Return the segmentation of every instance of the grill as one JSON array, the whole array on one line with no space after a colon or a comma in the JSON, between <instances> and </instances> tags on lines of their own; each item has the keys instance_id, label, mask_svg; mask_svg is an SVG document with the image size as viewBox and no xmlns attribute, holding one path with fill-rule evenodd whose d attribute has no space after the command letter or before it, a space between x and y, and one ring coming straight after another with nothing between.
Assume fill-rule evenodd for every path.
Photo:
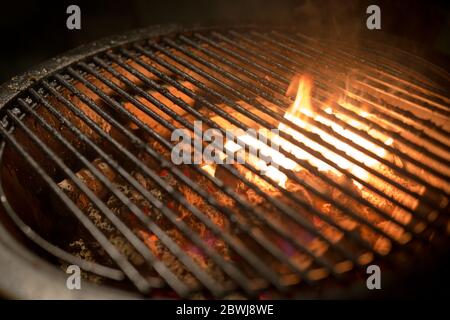
<instances>
[{"instance_id":1,"label":"grill","mask_svg":"<svg viewBox=\"0 0 450 320\"><path fill-rule=\"evenodd\" d=\"M8 215L18 238L26 238L27 246L63 270L72 263L82 267L85 279L126 292L137 292L147 297L281 298L314 297L365 286L366 267L375 263L394 278L421 260L431 264L448 252L449 153L449 74L425 60L391 47L366 42L359 47L310 37L288 28L267 29L253 26L226 28L193 28L186 30L174 26L148 29L95 43L53 60L1 87L1 155L3 220ZM257 138L266 140L255 160L245 153L243 164L174 164L169 157L176 143L170 134L181 127L194 138L213 128L225 136L227 129L241 129L247 133L235 136L233 145L240 150L248 150ZM294 113L290 107L306 97L305 91L296 96L288 93L296 84L307 85L298 75L310 75L312 90L309 108ZM276 149L281 165L264 174L261 169L264 152ZM204 145L193 142L191 150L200 150ZM195 121L203 122L199 132Z\"/></svg>"}]
</instances>

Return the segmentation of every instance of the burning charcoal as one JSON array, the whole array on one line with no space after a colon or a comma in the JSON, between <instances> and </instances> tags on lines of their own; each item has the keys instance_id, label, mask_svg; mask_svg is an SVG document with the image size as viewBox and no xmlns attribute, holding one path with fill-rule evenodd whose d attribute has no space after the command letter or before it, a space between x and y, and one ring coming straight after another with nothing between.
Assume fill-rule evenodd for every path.
<instances>
[{"instance_id":1,"label":"burning charcoal","mask_svg":"<svg viewBox=\"0 0 450 320\"><path fill-rule=\"evenodd\" d=\"M200 285L198 281L184 266L179 259L174 256L161 242L157 237L144 230L139 230L138 233L139 237L143 240L146 245L158 259L164 263L178 278L191 287L197 287Z\"/></svg>"},{"instance_id":2,"label":"burning charcoal","mask_svg":"<svg viewBox=\"0 0 450 320\"><path fill-rule=\"evenodd\" d=\"M165 216L143 197L141 193L125 183L117 181L114 186L135 204L154 222L187 252L198 264L219 281L225 281L226 278L215 264L195 246L188 244L188 240L184 236ZM106 201L107 206L138 235L155 255L165 263L173 272L190 285L198 285L197 280L189 273L178 259L170 253L166 247L162 245L159 239L148 231L147 227L142 224L133 213L129 211L128 207L118 200L115 196L111 195ZM201 235L205 243L225 257L229 255L227 247L222 240L213 236L200 221L193 217L191 212L177 203L153 181L139 172L131 173L141 185L146 189L157 199L168 206L172 210L191 228ZM188 188L180 184L165 168L159 172L159 176L169 185L179 191L191 204L196 206L221 229L227 228L227 220L218 212L209 207L204 200ZM90 204L83 209L93 221L97 227L107 234L111 242L120 248L120 252L126 255L136 265L142 264L137 253L121 235L114 233L114 227ZM206 179L203 188L210 188Z\"/></svg>"},{"instance_id":3,"label":"burning charcoal","mask_svg":"<svg viewBox=\"0 0 450 320\"><path fill-rule=\"evenodd\" d=\"M101 199L103 199L107 196L108 192L108 188L103 185L88 169L83 168L75 174L79 180L87 186L95 195ZM58 185L77 205L80 209L84 209L89 205L90 201L85 194L78 189L74 182L69 179L62 180ZM116 177L116 173L112 170L110 166L101 160L97 159L93 161L93 165L110 181L114 181Z\"/></svg>"},{"instance_id":4,"label":"burning charcoal","mask_svg":"<svg viewBox=\"0 0 450 320\"><path fill-rule=\"evenodd\" d=\"M68 251L75 256L89 262L97 262L99 258L97 253L95 252L97 248L91 247L88 246L83 238L79 238L81 239L75 240L68 245ZM101 284L104 282L104 278L88 272L82 271L81 274L83 278L96 284ZM69 265L69 264L61 260L61 268L65 273Z\"/></svg>"},{"instance_id":5,"label":"burning charcoal","mask_svg":"<svg viewBox=\"0 0 450 320\"><path fill-rule=\"evenodd\" d=\"M230 173L226 168L227 167L232 167L234 166L228 164L225 164L221 165L217 165L216 168L215 173L215 177L220 180L227 186L233 189L236 189L238 185L239 181L239 179Z\"/></svg>"},{"instance_id":6,"label":"burning charcoal","mask_svg":"<svg viewBox=\"0 0 450 320\"><path fill-rule=\"evenodd\" d=\"M156 129L159 133L166 136L172 134L168 130L162 123L138 108L136 105L130 102L125 102L123 105L125 109L154 130ZM183 108L179 106L158 91L148 91L149 94L168 108L182 117L183 114L188 120L191 116ZM160 110L158 106L155 105L145 98L146 97L138 96L135 98L142 104L150 110L148 111L155 113L173 125L174 122L173 118L163 111ZM165 87L164 91L180 99L188 105L192 107L195 101L174 87ZM180 84L192 91L196 89L188 82L183 82ZM137 129L137 125L130 119L128 119L130 128Z\"/></svg>"},{"instance_id":7,"label":"burning charcoal","mask_svg":"<svg viewBox=\"0 0 450 320\"><path fill-rule=\"evenodd\" d=\"M142 266L145 262L141 255L136 250L125 238L100 211L91 204L89 204L84 210L85 213L98 229L102 231L108 239L118 250L121 253L129 259L135 266ZM104 250L99 247L98 243L94 240L85 242L82 245L79 241L81 240L77 240L69 245L69 252L77 256L83 257L87 256L102 260L103 262L108 264L112 263L109 257ZM88 232L81 229L80 230L81 239L92 239L87 233Z\"/></svg>"}]
</instances>

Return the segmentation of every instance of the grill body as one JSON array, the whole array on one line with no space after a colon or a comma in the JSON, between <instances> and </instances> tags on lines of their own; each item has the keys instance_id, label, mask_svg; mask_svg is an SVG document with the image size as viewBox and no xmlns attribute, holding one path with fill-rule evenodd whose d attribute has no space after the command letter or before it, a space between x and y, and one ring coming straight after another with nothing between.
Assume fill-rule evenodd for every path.
<instances>
[{"instance_id":1,"label":"grill body","mask_svg":"<svg viewBox=\"0 0 450 320\"><path fill-rule=\"evenodd\" d=\"M126 292L106 287L92 287L85 297L116 297L137 290L145 295L173 291L179 296L194 297L200 292L208 297L257 297L261 298L336 297L365 293L365 268L374 262L387 271L386 279L396 278L422 257L428 267L448 252L449 99L447 74L427 62L397 51L387 51L378 56L380 48L366 47L357 51L344 46L315 40L284 28L269 30L253 26L238 28L182 28L173 26L147 29L95 43L53 60L2 87L0 100L2 115L2 203L13 229L18 227L34 243L29 245L58 263L76 264L93 274L114 283L127 282ZM344 169L313 147L284 132L281 136L334 168L344 177L338 180L285 150L283 154L310 173L303 177L283 168L281 172L301 187L299 193L283 188L248 165L241 171L227 167L214 178L197 166L187 173L170 163L164 152L171 149L170 131L179 127L191 130L194 120L201 120L209 126L220 130L227 126L275 128L281 122L286 122L308 138L369 173L375 180L366 180L349 169ZM344 135L337 137L347 145L374 158L385 167L385 171L358 161L355 156L283 116L294 100L284 95L292 77L299 74L312 74L317 91L313 96L314 111L344 128L387 150L391 158L377 155L371 148ZM192 277L182 280L163 258L157 256L137 229L111 208L111 204L97 192L98 188L107 190L141 223ZM80 227L109 258L106 264L72 255L51 239L60 239L66 233L77 234ZM132 200L112 181L118 175L131 186L176 229L177 236L169 235L159 217L146 215L137 199ZM5 262L13 246L18 246L32 263L39 265L39 279L64 279L58 271L20 246L6 231L3 241ZM91 204L140 257L135 259L119 248L85 209ZM333 207L363 229L348 229L339 217L326 214L315 198ZM83 196L73 200L59 184L68 178ZM263 200L256 205L249 197L243 199L233 188L233 183L244 184L243 189ZM327 134L337 135L332 126L312 118L307 121ZM143 185L149 180L168 196L159 199ZM233 203L230 209L208 190L209 185ZM63 293L65 281L49 289L48 296ZM386 144L369 130L388 135L396 144ZM186 222L173 207L172 202L187 212L192 222ZM416 62L414 69L406 68L399 60L406 57ZM372 198L362 196L349 181L356 181ZM324 223L342 237L335 241L323 228ZM205 271L205 260L219 270L217 276ZM316 252L309 244L318 238L324 250ZM361 230L366 230L378 238L371 243ZM31 282L39 286L39 280L30 275L23 288ZM229 257L219 249L219 244L233 252ZM15 266L2 263L8 274ZM175 192L167 174L177 181ZM136 172L146 177L145 183L137 179ZM18 256L12 260L27 268ZM142 272L142 265L148 266L152 273ZM361 127L350 124L349 120L360 121ZM195 193L198 203L186 198ZM313 201L299 194L313 194ZM183 193L179 188L181 184L190 190ZM332 106L333 112L326 112L326 106ZM334 190L341 195L333 198Z\"/></svg>"}]
</instances>

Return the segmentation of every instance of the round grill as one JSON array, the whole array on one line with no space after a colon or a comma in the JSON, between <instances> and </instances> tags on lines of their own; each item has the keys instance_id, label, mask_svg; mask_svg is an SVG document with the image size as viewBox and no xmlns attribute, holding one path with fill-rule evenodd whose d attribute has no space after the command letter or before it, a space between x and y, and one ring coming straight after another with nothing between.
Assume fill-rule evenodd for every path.
<instances>
[{"instance_id":1,"label":"round grill","mask_svg":"<svg viewBox=\"0 0 450 320\"><path fill-rule=\"evenodd\" d=\"M433 264L442 253L448 253L448 206L450 163L448 74L434 65L400 50L369 43L357 46L309 37L290 29L234 28L199 28L186 31L172 27L147 29L87 46L59 58L1 87L1 181L5 226L12 219L18 239L26 235L28 247L52 263L50 270L38 259L36 264L51 277L72 263L82 267L84 279L102 285L96 295L111 287L120 288L119 295L137 292L147 297L282 298L325 297L365 288L366 267L376 263L388 276L397 277L419 260ZM243 164L174 164L170 155L177 143L171 135L178 128L193 138L190 151L205 149L205 143L194 140L212 128L225 137L227 130L242 129L230 143L242 152ZM275 168L260 163L267 154L279 165ZM249 153L250 146L259 149L256 156ZM3 242L14 241L8 235Z\"/></svg>"}]
</instances>

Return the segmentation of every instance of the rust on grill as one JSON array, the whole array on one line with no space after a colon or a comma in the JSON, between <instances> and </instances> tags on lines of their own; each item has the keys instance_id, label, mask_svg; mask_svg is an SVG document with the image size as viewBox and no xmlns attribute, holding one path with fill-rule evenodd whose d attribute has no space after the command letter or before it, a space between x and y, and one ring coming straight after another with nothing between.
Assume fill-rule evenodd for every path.
<instances>
[{"instance_id":1,"label":"rust on grill","mask_svg":"<svg viewBox=\"0 0 450 320\"><path fill-rule=\"evenodd\" d=\"M55 263L64 268L71 263L81 265L86 278L96 283L111 284L153 297L293 297L317 288L344 286L369 264L376 262L394 270L433 248L448 244L449 226L448 208L450 165L449 131L450 99L446 87L401 65L401 56L381 55L378 48L360 48L310 38L292 31L237 28L233 30L201 30L141 39L98 52L73 62L37 81L2 108L2 202L18 226L36 243L56 258ZM244 151L242 163L226 164L197 163L175 165L170 155L177 142L170 139L173 131L182 128L193 140L210 128L226 136L227 130L242 130L225 144L225 149L245 151L250 147L259 149L259 157ZM188 145L194 155L213 142ZM268 165L261 155L269 155L278 166ZM197 121L202 122L202 131L195 130Z\"/></svg>"}]
</instances>

